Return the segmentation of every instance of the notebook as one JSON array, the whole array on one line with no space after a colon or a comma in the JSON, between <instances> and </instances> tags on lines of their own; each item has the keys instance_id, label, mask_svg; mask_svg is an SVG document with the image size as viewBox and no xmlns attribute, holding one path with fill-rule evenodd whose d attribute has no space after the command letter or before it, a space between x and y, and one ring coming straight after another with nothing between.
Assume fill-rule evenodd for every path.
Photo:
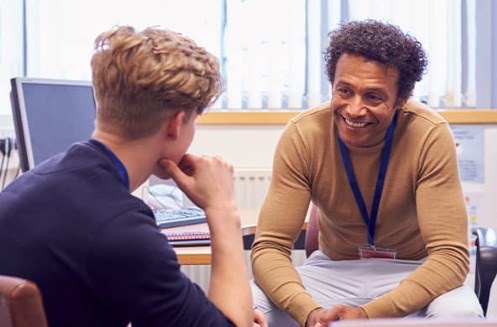
<instances>
[{"instance_id":1,"label":"notebook","mask_svg":"<svg viewBox=\"0 0 497 327\"><path fill-rule=\"evenodd\" d=\"M176 246L195 246L210 245L210 233L207 231L198 230L184 231L177 230L179 231L165 231L163 232L167 237L171 245Z\"/></svg>"},{"instance_id":2,"label":"notebook","mask_svg":"<svg viewBox=\"0 0 497 327\"><path fill-rule=\"evenodd\" d=\"M191 225L174 227L170 228L162 229L162 233L168 238L170 244L175 247L182 246L199 246L210 245L210 232L207 223L198 223ZM203 217L205 218L205 214Z\"/></svg>"}]
</instances>

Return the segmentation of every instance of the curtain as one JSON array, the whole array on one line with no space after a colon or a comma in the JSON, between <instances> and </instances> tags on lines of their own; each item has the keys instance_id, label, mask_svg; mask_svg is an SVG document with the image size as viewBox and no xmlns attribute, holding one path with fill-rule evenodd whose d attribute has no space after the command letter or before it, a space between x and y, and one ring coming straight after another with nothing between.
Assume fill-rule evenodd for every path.
<instances>
[{"instance_id":1,"label":"curtain","mask_svg":"<svg viewBox=\"0 0 497 327\"><path fill-rule=\"evenodd\" d=\"M428 56L428 63L427 72L422 81L417 84L413 95L433 107L451 108L476 106L475 73L475 59L476 51L475 44L476 30L474 0L404 0L400 1L392 0L348 0L349 14L349 20L358 20L370 18L387 22L398 26L421 42ZM463 75L463 65L467 69Z\"/></svg>"},{"instance_id":2,"label":"curtain","mask_svg":"<svg viewBox=\"0 0 497 327\"><path fill-rule=\"evenodd\" d=\"M128 24L139 28L156 25L168 27L190 37L220 58L225 85L225 92L213 108L217 110L263 110L304 109L328 100L331 89L325 73L323 53L328 43L328 33L344 21L372 18L394 24L418 39L427 51L429 63L427 73L414 89L414 96L434 107L453 108L475 106L478 99L476 90L481 91L477 84L476 74L481 70L477 64L476 49L481 49L476 37L482 33L476 28L477 0L208 0L165 0L158 2L154 0L141 0L140 5L130 0L90 0L77 2L60 0L27 0L27 51L27 76L61 79L80 79L87 80L91 78L89 63L91 57L93 41L99 33L116 25ZM7 33L2 33L4 43ZM1 62L0 68L8 66Z\"/></svg>"},{"instance_id":3,"label":"curtain","mask_svg":"<svg viewBox=\"0 0 497 327\"><path fill-rule=\"evenodd\" d=\"M22 2L18 0L2 0L0 3L0 76L2 77L0 81L0 128L10 122L2 122L2 116L10 116L11 111L10 102L10 78L23 75L23 46L22 37L23 33L22 14Z\"/></svg>"}]
</instances>

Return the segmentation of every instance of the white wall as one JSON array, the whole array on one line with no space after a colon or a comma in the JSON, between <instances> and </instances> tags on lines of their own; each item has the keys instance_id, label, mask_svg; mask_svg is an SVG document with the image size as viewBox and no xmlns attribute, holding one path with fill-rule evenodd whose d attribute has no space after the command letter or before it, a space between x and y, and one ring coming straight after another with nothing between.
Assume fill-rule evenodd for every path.
<instances>
[{"instance_id":1,"label":"white wall","mask_svg":"<svg viewBox=\"0 0 497 327\"><path fill-rule=\"evenodd\" d=\"M198 125L195 138L190 150L191 153L205 155L219 155L236 167L272 167L272 161L275 147L284 128L284 125L278 125L258 126L248 125L236 126Z\"/></svg>"}]
</instances>

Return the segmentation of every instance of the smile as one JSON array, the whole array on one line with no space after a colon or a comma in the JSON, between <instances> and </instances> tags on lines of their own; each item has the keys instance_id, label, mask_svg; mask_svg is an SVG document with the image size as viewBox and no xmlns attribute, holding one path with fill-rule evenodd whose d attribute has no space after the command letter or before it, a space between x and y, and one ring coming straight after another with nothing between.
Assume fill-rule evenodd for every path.
<instances>
[{"instance_id":1,"label":"smile","mask_svg":"<svg viewBox=\"0 0 497 327\"><path fill-rule=\"evenodd\" d=\"M366 122L354 122L346 118L344 118L346 125L356 128L362 128L368 125L368 123Z\"/></svg>"}]
</instances>

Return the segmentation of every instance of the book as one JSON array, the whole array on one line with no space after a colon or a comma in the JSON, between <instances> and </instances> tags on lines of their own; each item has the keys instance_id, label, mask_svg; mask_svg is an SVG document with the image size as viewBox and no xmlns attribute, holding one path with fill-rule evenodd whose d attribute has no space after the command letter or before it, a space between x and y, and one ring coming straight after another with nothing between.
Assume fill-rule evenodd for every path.
<instances>
[{"instance_id":1,"label":"book","mask_svg":"<svg viewBox=\"0 0 497 327\"><path fill-rule=\"evenodd\" d=\"M210 245L210 234L208 231L194 230L190 230L186 231L185 230L181 231L163 231L167 238L170 244L174 246L193 246Z\"/></svg>"}]
</instances>

